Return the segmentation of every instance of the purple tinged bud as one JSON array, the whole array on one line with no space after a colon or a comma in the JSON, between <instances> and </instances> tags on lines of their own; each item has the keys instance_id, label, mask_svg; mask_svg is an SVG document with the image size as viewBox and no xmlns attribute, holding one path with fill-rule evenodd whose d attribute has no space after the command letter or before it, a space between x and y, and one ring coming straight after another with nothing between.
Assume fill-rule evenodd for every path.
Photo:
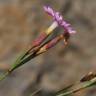
<instances>
[{"instance_id":1,"label":"purple tinged bud","mask_svg":"<svg viewBox=\"0 0 96 96\"><path fill-rule=\"evenodd\" d=\"M32 46L36 47L40 45L47 36L47 34L45 33L41 33L39 37L31 43L34 45Z\"/></svg>"},{"instance_id":2,"label":"purple tinged bud","mask_svg":"<svg viewBox=\"0 0 96 96\"><path fill-rule=\"evenodd\" d=\"M48 49L49 49L56 45L61 39L61 37L59 36L53 39L48 43L46 44L45 48Z\"/></svg>"}]
</instances>

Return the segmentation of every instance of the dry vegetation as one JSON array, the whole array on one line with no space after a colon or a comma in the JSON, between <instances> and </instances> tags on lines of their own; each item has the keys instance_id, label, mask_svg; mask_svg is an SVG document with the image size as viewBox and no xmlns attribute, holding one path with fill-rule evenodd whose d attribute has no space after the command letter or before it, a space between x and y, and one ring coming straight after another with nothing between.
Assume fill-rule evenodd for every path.
<instances>
[{"instance_id":1,"label":"dry vegetation","mask_svg":"<svg viewBox=\"0 0 96 96\"><path fill-rule=\"evenodd\" d=\"M20 68L14 72L11 76L2 82L2 85L0 82L0 96L27 96L35 90L39 86L43 87L44 89L40 96L45 96L45 94L50 94L53 90L53 92L67 85L77 81L83 76L87 73L91 71L96 71L96 51L95 53L96 47L96 0L4 0L0 0L0 68L1 72L5 71L17 56L20 53L30 45L32 41L38 34L44 30L50 25L52 21L51 20L43 11L43 5L48 4L49 4L58 10L60 10L65 18L71 22L76 30L77 30L77 34L71 38L69 45L65 49L62 42L57 45L58 46L50 50L42 55L38 57L21 68ZM75 96L95 96L96 94L96 89L92 89L89 91L90 90L85 90L81 92L74 95Z\"/></svg>"}]
</instances>

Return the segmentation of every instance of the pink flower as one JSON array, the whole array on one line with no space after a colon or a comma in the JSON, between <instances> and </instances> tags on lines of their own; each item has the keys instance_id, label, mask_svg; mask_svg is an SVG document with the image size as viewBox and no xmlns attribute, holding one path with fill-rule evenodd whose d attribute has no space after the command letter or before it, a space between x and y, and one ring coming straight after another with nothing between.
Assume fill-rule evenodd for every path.
<instances>
[{"instance_id":1,"label":"pink flower","mask_svg":"<svg viewBox=\"0 0 96 96\"><path fill-rule=\"evenodd\" d=\"M54 21L57 22L58 26L62 26L64 28L65 32L67 32L71 34L72 33L76 33L75 29L74 31L73 28L71 26L71 24L70 24L64 20L62 15L58 12L54 11L51 7L47 6L44 6L44 8L45 12L49 14L49 15L53 17Z\"/></svg>"}]
</instances>

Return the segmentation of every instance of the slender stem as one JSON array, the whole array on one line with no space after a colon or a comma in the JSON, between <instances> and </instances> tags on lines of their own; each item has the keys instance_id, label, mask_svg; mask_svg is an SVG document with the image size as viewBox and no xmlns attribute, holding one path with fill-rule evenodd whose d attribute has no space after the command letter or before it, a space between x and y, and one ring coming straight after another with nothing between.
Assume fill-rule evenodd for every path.
<instances>
[{"instance_id":1,"label":"slender stem","mask_svg":"<svg viewBox=\"0 0 96 96\"><path fill-rule=\"evenodd\" d=\"M0 81L1 81L7 77L9 73L7 71L6 73L0 76Z\"/></svg>"},{"instance_id":2,"label":"slender stem","mask_svg":"<svg viewBox=\"0 0 96 96\"><path fill-rule=\"evenodd\" d=\"M55 22L47 29L45 33L47 34L46 38L40 43L40 46L38 46L38 48L34 51L35 48L34 48L34 46L31 47L30 49L25 52L18 58L17 59L14 64L12 64L11 68L6 73L0 76L0 81L3 80L7 76L13 71L17 68L24 64L25 63L29 61L30 60L40 54L36 54L40 50L40 48L42 48L46 43L50 42L53 39L45 41L45 42L43 41L48 38L51 33L57 27L57 23ZM43 42L44 42L44 43ZM37 46L36 46L37 47ZM33 49L33 50L32 50ZM32 52L32 53L31 53Z\"/></svg>"},{"instance_id":3,"label":"slender stem","mask_svg":"<svg viewBox=\"0 0 96 96\"><path fill-rule=\"evenodd\" d=\"M76 88L72 87L74 88L69 90L69 91L62 93L58 95L55 96L65 96L69 95L73 93L75 93L81 90L92 86L96 84L96 77L92 79L92 80L81 83L77 85L74 86L78 86Z\"/></svg>"},{"instance_id":4,"label":"slender stem","mask_svg":"<svg viewBox=\"0 0 96 96\"><path fill-rule=\"evenodd\" d=\"M39 93L42 89L43 88L39 88L39 89L33 92L30 96L33 96Z\"/></svg>"}]
</instances>

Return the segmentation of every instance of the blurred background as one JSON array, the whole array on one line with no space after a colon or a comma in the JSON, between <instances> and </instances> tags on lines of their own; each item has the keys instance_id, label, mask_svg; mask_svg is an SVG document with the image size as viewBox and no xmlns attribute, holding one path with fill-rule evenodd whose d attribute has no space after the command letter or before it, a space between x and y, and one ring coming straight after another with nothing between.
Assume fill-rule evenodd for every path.
<instances>
[{"instance_id":1,"label":"blurred background","mask_svg":"<svg viewBox=\"0 0 96 96\"><path fill-rule=\"evenodd\" d=\"M8 77L0 83L0 96L28 96L38 88L42 88L42 91L36 96L51 96L51 94L62 88L63 88L70 84L78 82L85 74L91 72L89 71L96 72L96 0L0 0L0 73L1 73L5 72L19 55L32 44L32 41L41 33L39 32L44 32L52 22L52 18L45 13L43 9L43 6L47 4L54 8L55 10L60 11L63 15L65 19L71 23L73 27L77 32L75 35L71 36L70 41L67 47L64 47L64 46L63 42L61 42L53 48L51 49L47 52L37 57L15 71ZM73 95L74 96L96 96L96 87L94 88L86 89ZM62 30L57 30L60 31Z\"/></svg>"}]
</instances>

